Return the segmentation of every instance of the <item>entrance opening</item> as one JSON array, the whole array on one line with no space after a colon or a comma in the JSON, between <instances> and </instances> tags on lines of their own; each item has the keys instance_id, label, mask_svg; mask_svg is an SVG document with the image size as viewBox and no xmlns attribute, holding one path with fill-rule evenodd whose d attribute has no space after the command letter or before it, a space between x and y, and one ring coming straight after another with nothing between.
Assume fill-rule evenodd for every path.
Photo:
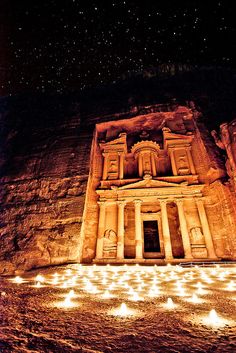
<instances>
[{"instance_id":1,"label":"entrance opening","mask_svg":"<svg viewBox=\"0 0 236 353\"><path fill-rule=\"evenodd\" d=\"M143 221L144 237L144 252L160 252L160 244L158 230L158 225L157 221L153 220L155 221Z\"/></svg>"}]
</instances>

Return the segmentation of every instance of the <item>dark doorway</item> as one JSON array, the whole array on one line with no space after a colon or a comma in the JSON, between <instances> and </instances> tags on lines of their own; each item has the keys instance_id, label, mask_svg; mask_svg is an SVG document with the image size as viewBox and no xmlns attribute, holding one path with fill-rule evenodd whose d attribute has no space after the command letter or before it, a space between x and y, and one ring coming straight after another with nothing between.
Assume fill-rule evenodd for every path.
<instances>
[{"instance_id":1,"label":"dark doorway","mask_svg":"<svg viewBox=\"0 0 236 353\"><path fill-rule=\"evenodd\" d=\"M158 225L157 221L153 220L155 221L145 221L143 222L144 234L144 252L160 252L160 244L158 230Z\"/></svg>"}]
</instances>

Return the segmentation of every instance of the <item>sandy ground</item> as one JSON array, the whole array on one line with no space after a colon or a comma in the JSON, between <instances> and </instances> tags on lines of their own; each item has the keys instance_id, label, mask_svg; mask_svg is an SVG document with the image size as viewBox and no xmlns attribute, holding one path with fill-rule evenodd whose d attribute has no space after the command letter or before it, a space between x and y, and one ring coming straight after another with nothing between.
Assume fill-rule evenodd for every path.
<instances>
[{"instance_id":1,"label":"sandy ground","mask_svg":"<svg viewBox=\"0 0 236 353\"><path fill-rule=\"evenodd\" d=\"M69 265L68 266L45 269L30 272L22 276L24 283L15 283L17 279L1 278L0 287L0 318L1 322L0 333L0 353L19 352L52 352L59 353L80 352L87 353L110 352L147 352L151 353L158 352L236 352L236 267L225 268L184 268L179 267L111 266L91 266ZM118 310L123 302L129 310L128 315L120 316ZM210 310L214 308L218 316L211 315L213 321L208 320ZM173 308L166 307L168 297L172 299L174 304ZM193 303L191 299L195 292L199 303ZM105 298L104 294L108 290L112 298ZM39 273L45 278L35 278Z\"/></svg>"}]
</instances>

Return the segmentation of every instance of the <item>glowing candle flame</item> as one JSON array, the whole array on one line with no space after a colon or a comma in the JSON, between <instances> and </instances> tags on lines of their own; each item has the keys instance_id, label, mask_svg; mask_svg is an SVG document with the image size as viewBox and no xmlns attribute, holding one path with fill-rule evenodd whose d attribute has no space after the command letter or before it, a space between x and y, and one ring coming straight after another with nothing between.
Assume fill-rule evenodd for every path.
<instances>
[{"instance_id":1,"label":"glowing candle flame","mask_svg":"<svg viewBox=\"0 0 236 353\"><path fill-rule=\"evenodd\" d=\"M38 274L35 279L37 282L44 282L45 280L43 276L39 274Z\"/></svg>"},{"instance_id":2,"label":"glowing candle flame","mask_svg":"<svg viewBox=\"0 0 236 353\"><path fill-rule=\"evenodd\" d=\"M215 310L216 309L211 309L206 319L205 320L206 324L210 325L211 326L220 326L225 324L224 320L223 320L220 318Z\"/></svg>"},{"instance_id":3,"label":"glowing candle flame","mask_svg":"<svg viewBox=\"0 0 236 353\"><path fill-rule=\"evenodd\" d=\"M212 309L209 314L209 319L213 322L214 322L219 320L219 318L215 310L216 309Z\"/></svg>"},{"instance_id":4,"label":"glowing candle flame","mask_svg":"<svg viewBox=\"0 0 236 353\"><path fill-rule=\"evenodd\" d=\"M139 301L143 299L137 294L139 293L134 292L130 299L133 301Z\"/></svg>"},{"instance_id":5,"label":"glowing candle flame","mask_svg":"<svg viewBox=\"0 0 236 353\"><path fill-rule=\"evenodd\" d=\"M63 306L66 307L72 307L73 305L71 301L71 297L70 296L66 296L65 301L64 299Z\"/></svg>"},{"instance_id":6,"label":"glowing candle flame","mask_svg":"<svg viewBox=\"0 0 236 353\"><path fill-rule=\"evenodd\" d=\"M226 289L230 291L234 291L235 289L235 285L234 281L231 280L227 285Z\"/></svg>"},{"instance_id":7,"label":"glowing candle flame","mask_svg":"<svg viewBox=\"0 0 236 353\"><path fill-rule=\"evenodd\" d=\"M67 288L68 287L68 283L65 281L62 286L62 288Z\"/></svg>"},{"instance_id":8,"label":"glowing candle flame","mask_svg":"<svg viewBox=\"0 0 236 353\"><path fill-rule=\"evenodd\" d=\"M165 304L166 308L171 309L172 309L176 306L175 305L172 299L172 298L168 298L167 301L166 306Z\"/></svg>"},{"instance_id":9,"label":"glowing candle flame","mask_svg":"<svg viewBox=\"0 0 236 353\"><path fill-rule=\"evenodd\" d=\"M118 316L127 316L131 314L131 313L126 304L124 303L122 303L120 307L115 311L115 314Z\"/></svg>"},{"instance_id":10,"label":"glowing candle flame","mask_svg":"<svg viewBox=\"0 0 236 353\"><path fill-rule=\"evenodd\" d=\"M179 296L185 296L186 294L186 293L184 288L179 288L178 295Z\"/></svg>"},{"instance_id":11,"label":"glowing candle flame","mask_svg":"<svg viewBox=\"0 0 236 353\"><path fill-rule=\"evenodd\" d=\"M107 279L105 278L103 278L102 283L104 285L108 284L107 283Z\"/></svg>"},{"instance_id":12,"label":"glowing candle flame","mask_svg":"<svg viewBox=\"0 0 236 353\"><path fill-rule=\"evenodd\" d=\"M52 281L52 284L56 285L57 283L58 285L58 278L59 277L55 276Z\"/></svg>"},{"instance_id":13,"label":"glowing candle flame","mask_svg":"<svg viewBox=\"0 0 236 353\"><path fill-rule=\"evenodd\" d=\"M201 301L196 294L193 294L190 300L192 303L199 303Z\"/></svg>"},{"instance_id":14,"label":"glowing candle flame","mask_svg":"<svg viewBox=\"0 0 236 353\"><path fill-rule=\"evenodd\" d=\"M108 299L112 297L112 296L108 290L106 290L104 294L101 296L105 299Z\"/></svg>"},{"instance_id":15,"label":"glowing candle flame","mask_svg":"<svg viewBox=\"0 0 236 353\"><path fill-rule=\"evenodd\" d=\"M109 286L109 290L113 290L115 287L115 283L113 281Z\"/></svg>"},{"instance_id":16,"label":"glowing candle flame","mask_svg":"<svg viewBox=\"0 0 236 353\"><path fill-rule=\"evenodd\" d=\"M68 294L68 297L72 298L76 295L75 294L74 290L70 290Z\"/></svg>"},{"instance_id":17,"label":"glowing candle flame","mask_svg":"<svg viewBox=\"0 0 236 353\"><path fill-rule=\"evenodd\" d=\"M19 284L23 283L23 278L19 277L21 276L17 276L14 278L14 282Z\"/></svg>"},{"instance_id":18,"label":"glowing candle flame","mask_svg":"<svg viewBox=\"0 0 236 353\"><path fill-rule=\"evenodd\" d=\"M131 287L130 286L128 293L128 294L132 296L134 293L134 289Z\"/></svg>"},{"instance_id":19,"label":"glowing candle flame","mask_svg":"<svg viewBox=\"0 0 236 353\"><path fill-rule=\"evenodd\" d=\"M90 293L95 294L99 292L96 286L92 286L90 290L89 291Z\"/></svg>"}]
</instances>

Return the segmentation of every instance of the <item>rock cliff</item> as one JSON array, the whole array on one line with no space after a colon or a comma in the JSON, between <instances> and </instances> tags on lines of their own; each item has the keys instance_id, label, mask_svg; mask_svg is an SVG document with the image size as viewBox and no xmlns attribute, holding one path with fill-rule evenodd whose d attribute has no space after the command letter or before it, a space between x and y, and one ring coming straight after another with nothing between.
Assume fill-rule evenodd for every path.
<instances>
[{"instance_id":1,"label":"rock cliff","mask_svg":"<svg viewBox=\"0 0 236 353\"><path fill-rule=\"evenodd\" d=\"M225 86L216 89L215 75L209 84L206 77L209 73L198 72L197 74L189 73L187 77L176 77L148 80L139 78L133 81L117 83L117 86L105 87L88 91L80 95L74 93L66 96L24 94L19 96L2 98L0 110L1 138L0 171L0 224L1 228L0 239L0 273L9 274L37 267L78 261L80 257L80 234L89 169L91 143L95 124L99 122L128 118L151 111L174 110L180 101L195 110L192 100L196 102L198 109L203 112L201 121L211 128L217 128L225 119L232 120L236 105L231 104L236 88L235 81L231 77L226 97ZM222 103L222 91L228 104ZM226 86L228 72L222 82ZM207 81L207 87L202 85ZM212 118L217 117L217 122Z\"/></svg>"}]
</instances>

